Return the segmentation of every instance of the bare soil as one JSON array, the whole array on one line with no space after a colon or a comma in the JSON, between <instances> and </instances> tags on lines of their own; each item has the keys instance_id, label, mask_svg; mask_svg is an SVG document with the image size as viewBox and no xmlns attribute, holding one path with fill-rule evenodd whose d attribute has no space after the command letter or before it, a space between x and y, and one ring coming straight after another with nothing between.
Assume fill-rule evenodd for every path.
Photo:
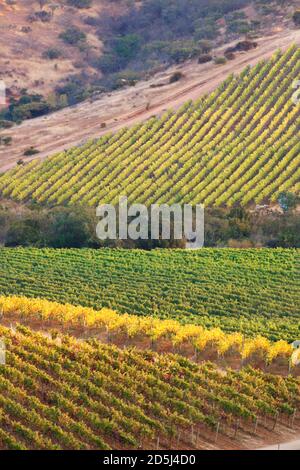
<instances>
[{"instance_id":1,"label":"bare soil","mask_svg":"<svg viewBox=\"0 0 300 470\"><path fill-rule=\"evenodd\" d=\"M77 26L87 34L87 41L92 51L100 55L102 50L102 43L96 35L96 28L85 24L82 19L87 15L92 16L101 13L102 9L106 4L106 0L95 2L92 8L79 10L75 8L71 8L59 2L55 2L57 8L54 12L50 22L35 21L30 23L28 16L40 10L37 0L19 0L13 5L8 5L5 0L0 0L0 48L1 52L0 63L0 79L4 79L8 88L14 91L26 88L33 93L40 93L46 96L52 92L57 83L70 75L78 73L77 63L84 62L84 56L77 47L68 46L59 38L59 34L68 26ZM63 56L57 60L51 60L43 58L43 53L50 48L59 49ZM87 67L85 62L85 73L94 74L95 70ZM47 4L43 10L51 12Z\"/></svg>"},{"instance_id":2,"label":"bare soil","mask_svg":"<svg viewBox=\"0 0 300 470\"><path fill-rule=\"evenodd\" d=\"M246 53L239 53L234 60L228 62L224 65L215 65L214 63L202 64L192 61L173 67L159 73L147 81L142 81L133 86L105 95L94 101L87 101L43 117L25 121L20 125L0 133L11 136L13 140L11 146L0 149L0 171L4 171L12 167L23 156L24 150L32 146L40 151L39 155L29 158L24 156L24 160L28 161L33 158L42 158L73 146L83 144L86 140L98 137L109 132L115 132L125 126L129 126L147 119L154 115L159 115L169 108L175 109L188 100L194 100L212 91L231 73L240 73L248 64L252 66L262 59L267 59L278 49L286 50L292 44L300 44L300 30L291 30L277 33L257 40L258 48ZM172 84L168 82L175 71L181 71L184 76L180 81ZM222 54L229 44L214 51L216 55Z\"/></svg>"}]
</instances>

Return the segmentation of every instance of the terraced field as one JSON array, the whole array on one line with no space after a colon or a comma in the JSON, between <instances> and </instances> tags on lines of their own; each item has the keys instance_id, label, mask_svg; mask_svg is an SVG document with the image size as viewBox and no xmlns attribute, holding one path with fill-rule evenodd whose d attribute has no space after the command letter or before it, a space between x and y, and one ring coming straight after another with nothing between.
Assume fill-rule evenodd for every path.
<instances>
[{"instance_id":1,"label":"terraced field","mask_svg":"<svg viewBox=\"0 0 300 470\"><path fill-rule=\"evenodd\" d=\"M60 302L97 308L108 307L118 312L169 319L176 319L183 323L192 323L209 327L219 326L225 331L239 331L251 336L260 333L272 340L284 339L290 341L297 339L300 333L299 309L300 305L300 250L270 250L204 249L197 251L167 250L156 250L151 252L119 250L83 250L25 249L0 249L0 294L43 298Z\"/></svg>"},{"instance_id":2,"label":"terraced field","mask_svg":"<svg viewBox=\"0 0 300 470\"><path fill-rule=\"evenodd\" d=\"M299 141L300 107L293 102L293 81L299 78L300 64L300 49L294 46L285 53L276 53L272 59L247 68L238 76L231 76L212 94L195 102L188 102L177 112L168 111L159 119L154 117L148 121L102 137L97 141L89 141L82 147L77 147L58 154L42 162L37 159L25 165L17 166L0 177L0 191L2 195L20 201L32 200L52 205L63 204L84 204L94 206L106 202L117 203L120 195L128 195L129 201L147 203L203 203L208 206L231 206L238 202L243 205L268 201L275 201L280 192L287 190L300 194L300 145Z\"/></svg>"},{"instance_id":3,"label":"terraced field","mask_svg":"<svg viewBox=\"0 0 300 470\"><path fill-rule=\"evenodd\" d=\"M216 447L216 430L218 426L220 440L231 446L234 434L234 445L238 447L238 435L260 434L282 422L287 426L295 417L300 404L299 381L291 377L287 379L246 368L239 372L229 371L222 373L210 363L198 366L179 356L124 350L94 342L81 344L69 337L60 336L60 341L49 339L24 327L19 326L16 331L0 326L0 333L6 344L6 366L0 366L0 449L77 449L172 448L200 448L209 442Z\"/></svg>"}]
</instances>

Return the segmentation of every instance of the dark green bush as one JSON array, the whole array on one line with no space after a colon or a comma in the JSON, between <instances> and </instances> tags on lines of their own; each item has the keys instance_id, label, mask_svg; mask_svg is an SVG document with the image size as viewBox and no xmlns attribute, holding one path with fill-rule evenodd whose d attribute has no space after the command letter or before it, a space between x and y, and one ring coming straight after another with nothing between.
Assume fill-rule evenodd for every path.
<instances>
[{"instance_id":1,"label":"dark green bush","mask_svg":"<svg viewBox=\"0 0 300 470\"><path fill-rule=\"evenodd\" d=\"M86 34L78 28L75 26L73 26L68 28L59 35L60 38L67 44L75 46L80 44L81 43L86 41Z\"/></svg>"},{"instance_id":2,"label":"dark green bush","mask_svg":"<svg viewBox=\"0 0 300 470\"><path fill-rule=\"evenodd\" d=\"M60 58L62 56L62 52L59 49L55 48L50 48L43 52L43 58L49 59L52 60Z\"/></svg>"},{"instance_id":3,"label":"dark green bush","mask_svg":"<svg viewBox=\"0 0 300 470\"><path fill-rule=\"evenodd\" d=\"M92 2L92 0L67 0L67 4L71 6L73 6L80 9L83 8L89 8L91 6Z\"/></svg>"}]
</instances>

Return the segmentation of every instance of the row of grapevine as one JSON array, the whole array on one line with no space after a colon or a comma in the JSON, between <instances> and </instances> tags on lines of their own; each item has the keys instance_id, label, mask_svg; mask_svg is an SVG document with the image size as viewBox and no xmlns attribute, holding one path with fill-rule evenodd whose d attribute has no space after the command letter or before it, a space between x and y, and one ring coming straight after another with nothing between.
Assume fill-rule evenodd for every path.
<instances>
[{"instance_id":1,"label":"row of grapevine","mask_svg":"<svg viewBox=\"0 0 300 470\"><path fill-rule=\"evenodd\" d=\"M91 307L99 310L104 307L123 313L177 320L181 323L197 324L209 329L218 327L227 332L240 332L250 336L262 335L273 341L282 339L290 342L298 339L300 332L299 314L300 290L299 250L267 250L204 249L195 251L171 250L156 250L152 252L133 250L99 250L7 249L0 249L0 296L22 296Z\"/></svg>"},{"instance_id":2,"label":"row of grapevine","mask_svg":"<svg viewBox=\"0 0 300 470\"><path fill-rule=\"evenodd\" d=\"M0 297L0 311L5 321L14 320L29 322L39 321L44 327L48 324L56 324L66 327L81 327L86 330L91 329L94 333L106 331L106 338L109 342L112 335L126 335L127 342L134 339L134 344L138 344L135 340L140 340L144 343L145 338L149 338L151 345L167 338L177 351L184 345L191 345L198 354L208 349L215 351L220 356L233 355L244 360L249 359L253 356L260 356L265 363L270 363L278 359L285 359L287 364L290 359L293 351L292 346L283 340L272 343L267 339L261 336L246 338L240 333L225 334L219 327L209 330L193 324L182 325L174 320L161 320L149 317L141 317L125 314L121 315L111 310L105 308L100 311L96 311L90 308L78 307L67 304L61 304L41 299L29 299L25 297Z\"/></svg>"},{"instance_id":3,"label":"row of grapevine","mask_svg":"<svg viewBox=\"0 0 300 470\"><path fill-rule=\"evenodd\" d=\"M176 112L165 112L161 118L152 118L147 122L123 129L113 135L109 134L96 141L90 141L81 147L74 148L56 155L42 162L36 160L23 166L16 167L0 177L0 191L3 196L13 198L19 201L34 200L40 203L63 204L83 204L93 206L107 202L116 204L120 195L127 195L130 201L149 204L156 203L203 203L207 205L225 205L257 203L264 201L275 201L281 191L292 190L298 194L299 175L299 107L294 104L292 98L294 80L298 78L300 69L300 49L293 45L285 54L278 52L267 62L260 62L254 67L247 67L240 76L231 76L212 94L193 103L189 101Z\"/></svg>"},{"instance_id":4,"label":"row of grapevine","mask_svg":"<svg viewBox=\"0 0 300 470\"><path fill-rule=\"evenodd\" d=\"M220 434L231 435L238 419L238 427L243 433L260 432L259 419L264 425L263 432L274 427L278 419L287 424L291 418L295 418L299 405L299 381L290 377L286 378L265 374L248 367L239 372L220 373L216 367L209 363L198 366L183 358L173 355L158 355L153 352L139 352L135 350L121 350L114 346L102 345L96 342L80 343L71 337L63 337L61 345L24 327L19 327L15 332L0 326L0 334L5 340L7 349L5 366L0 366L0 416L1 422L0 447L7 449L61 449L158 448L171 448L176 442L198 448L197 438L213 439L217 425Z\"/></svg>"}]
</instances>

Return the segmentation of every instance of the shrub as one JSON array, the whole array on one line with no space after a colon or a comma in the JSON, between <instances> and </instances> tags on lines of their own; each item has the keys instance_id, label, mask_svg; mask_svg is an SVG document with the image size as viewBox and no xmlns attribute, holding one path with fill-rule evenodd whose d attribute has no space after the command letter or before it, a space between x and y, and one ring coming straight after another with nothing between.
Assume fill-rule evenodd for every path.
<instances>
[{"instance_id":1,"label":"shrub","mask_svg":"<svg viewBox=\"0 0 300 470\"><path fill-rule=\"evenodd\" d=\"M87 16L89 17L84 18L84 23L88 25L93 26L93 27L98 25L98 20L97 18L92 16Z\"/></svg>"},{"instance_id":2,"label":"shrub","mask_svg":"<svg viewBox=\"0 0 300 470\"><path fill-rule=\"evenodd\" d=\"M288 211L296 208L297 206L298 200L297 196L293 193L289 192L282 192L279 194L278 201L278 202L281 208L284 212L288 212Z\"/></svg>"},{"instance_id":3,"label":"shrub","mask_svg":"<svg viewBox=\"0 0 300 470\"><path fill-rule=\"evenodd\" d=\"M237 43L234 49L236 51L248 51L252 49L257 48L258 44L255 42L247 40L243 41L241 41Z\"/></svg>"},{"instance_id":4,"label":"shrub","mask_svg":"<svg viewBox=\"0 0 300 470\"><path fill-rule=\"evenodd\" d=\"M82 8L89 8L91 6L92 2L92 0L67 0L67 4L74 7L81 9Z\"/></svg>"},{"instance_id":5,"label":"shrub","mask_svg":"<svg viewBox=\"0 0 300 470\"><path fill-rule=\"evenodd\" d=\"M203 54L207 54L210 53L213 48L213 46L211 42L207 40L201 40L198 42L199 48L200 46L201 51Z\"/></svg>"},{"instance_id":6,"label":"shrub","mask_svg":"<svg viewBox=\"0 0 300 470\"><path fill-rule=\"evenodd\" d=\"M16 106L13 107L12 114L12 119L17 122L21 121L25 119L29 119L41 116L48 113L49 111L49 105L44 101L38 102L35 101L24 104L20 104Z\"/></svg>"},{"instance_id":7,"label":"shrub","mask_svg":"<svg viewBox=\"0 0 300 470\"><path fill-rule=\"evenodd\" d=\"M296 26L300 26L300 10L298 10L294 12L293 16L293 20Z\"/></svg>"},{"instance_id":8,"label":"shrub","mask_svg":"<svg viewBox=\"0 0 300 470\"><path fill-rule=\"evenodd\" d=\"M31 156L36 154L40 151L35 148L31 146L32 147L30 147L24 151L23 155L26 156Z\"/></svg>"},{"instance_id":9,"label":"shrub","mask_svg":"<svg viewBox=\"0 0 300 470\"><path fill-rule=\"evenodd\" d=\"M93 65L98 68L105 74L114 73L119 71L121 67L120 61L118 60L117 56L111 53L106 53L96 61Z\"/></svg>"},{"instance_id":10,"label":"shrub","mask_svg":"<svg viewBox=\"0 0 300 470\"><path fill-rule=\"evenodd\" d=\"M52 17L51 13L43 10L42 11L36 12L28 16L28 21L31 22L41 21L45 23L51 21Z\"/></svg>"},{"instance_id":11,"label":"shrub","mask_svg":"<svg viewBox=\"0 0 300 470\"><path fill-rule=\"evenodd\" d=\"M228 26L228 31L233 33L244 34L248 33L249 32L251 28L248 22L246 21L235 20L231 22L230 22Z\"/></svg>"},{"instance_id":12,"label":"shrub","mask_svg":"<svg viewBox=\"0 0 300 470\"><path fill-rule=\"evenodd\" d=\"M6 146L10 145L12 141L12 137L10 136L1 136L0 139L0 145L4 145Z\"/></svg>"},{"instance_id":13,"label":"shrub","mask_svg":"<svg viewBox=\"0 0 300 470\"><path fill-rule=\"evenodd\" d=\"M93 246L93 243L97 243L94 239L94 227L95 222L90 212L83 209L71 208L56 208L51 212L51 216L49 230L47 230L47 245L56 248L80 248L86 246Z\"/></svg>"},{"instance_id":14,"label":"shrub","mask_svg":"<svg viewBox=\"0 0 300 470\"><path fill-rule=\"evenodd\" d=\"M138 35L134 34L130 34L119 38L115 41L113 49L114 53L119 57L123 59L129 60L131 59L136 55L140 48L140 38Z\"/></svg>"},{"instance_id":15,"label":"shrub","mask_svg":"<svg viewBox=\"0 0 300 470\"><path fill-rule=\"evenodd\" d=\"M38 246L39 244L41 229L41 225L39 219L34 217L30 217L23 219L14 221L11 225L7 233L6 241L5 245L9 247L24 246Z\"/></svg>"},{"instance_id":16,"label":"shrub","mask_svg":"<svg viewBox=\"0 0 300 470\"><path fill-rule=\"evenodd\" d=\"M226 57L216 57L214 60L215 64L219 65L223 65L226 64L227 60L226 61Z\"/></svg>"},{"instance_id":17,"label":"shrub","mask_svg":"<svg viewBox=\"0 0 300 470\"><path fill-rule=\"evenodd\" d=\"M236 56L235 56L234 52L225 52L225 54L224 55L227 60L234 60Z\"/></svg>"},{"instance_id":18,"label":"shrub","mask_svg":"<svg viewBox=\"0 0 300 470\"><path fill-rule=\"evenodd\" d=\"M11 128L13 126L13 122L6 120L0 120L0 128L7 129Z\"/></svg>"},{"instance_id":19,"label":"shrub","mask_svg":"<svg viewBox=\"0 0 300 470\"><path fill-rule=\"evenodd\" d=\"M63 40L66 43L70 45L78 45L81 43L86 41L86 34L78 28L74 26L68 28L63 32L59 35L59 38Z\"/></svg>"},{"instance_id":20,"label":"shrub","mask_svg":"<svg viewBox=\"0 0 300 470\"><path fill-rule=\"evenodd\" d=\"M55 91L59 95L64 98L65 103L71 105L75 104L87 98L89 94L89 89L87 85L86 78L83 73L78 75L72 75L67 78L67 82L61 86L58 86Z\"/></svg>"},{"instance_id":21,"label":"shrub","mask_svg":"<svg viewBox=\"0 0 300 470\"><path fill-rule=\"evenodd\" d=\"M213 58L211 55L207 54L202 54L198 59L198 63L201 64L205 63L210 62L214 59Z\"/></svg>"},{"instance_id":22,"label":"shrub","mask_svg":"<svg viewBox=\"0 0 300 470\"><path fill-rule=\"evenodd\" d=\"M62 54L60 50L55 48L50 48L43 52L43 58L49 59L51 60L58 59Z\"/></svg>"},{"instance_id":23,"label":"shrub","mask_svg":"<svg viewBox=\"0 0 300 470\"><path fill-rule=\"evenodd\" d=\"M184 76L185 75L181 72L177 71L178 72L173 73L170 78L169 82L170 84L175 83L181 80Z\"/></svg>"}]
</instances>

